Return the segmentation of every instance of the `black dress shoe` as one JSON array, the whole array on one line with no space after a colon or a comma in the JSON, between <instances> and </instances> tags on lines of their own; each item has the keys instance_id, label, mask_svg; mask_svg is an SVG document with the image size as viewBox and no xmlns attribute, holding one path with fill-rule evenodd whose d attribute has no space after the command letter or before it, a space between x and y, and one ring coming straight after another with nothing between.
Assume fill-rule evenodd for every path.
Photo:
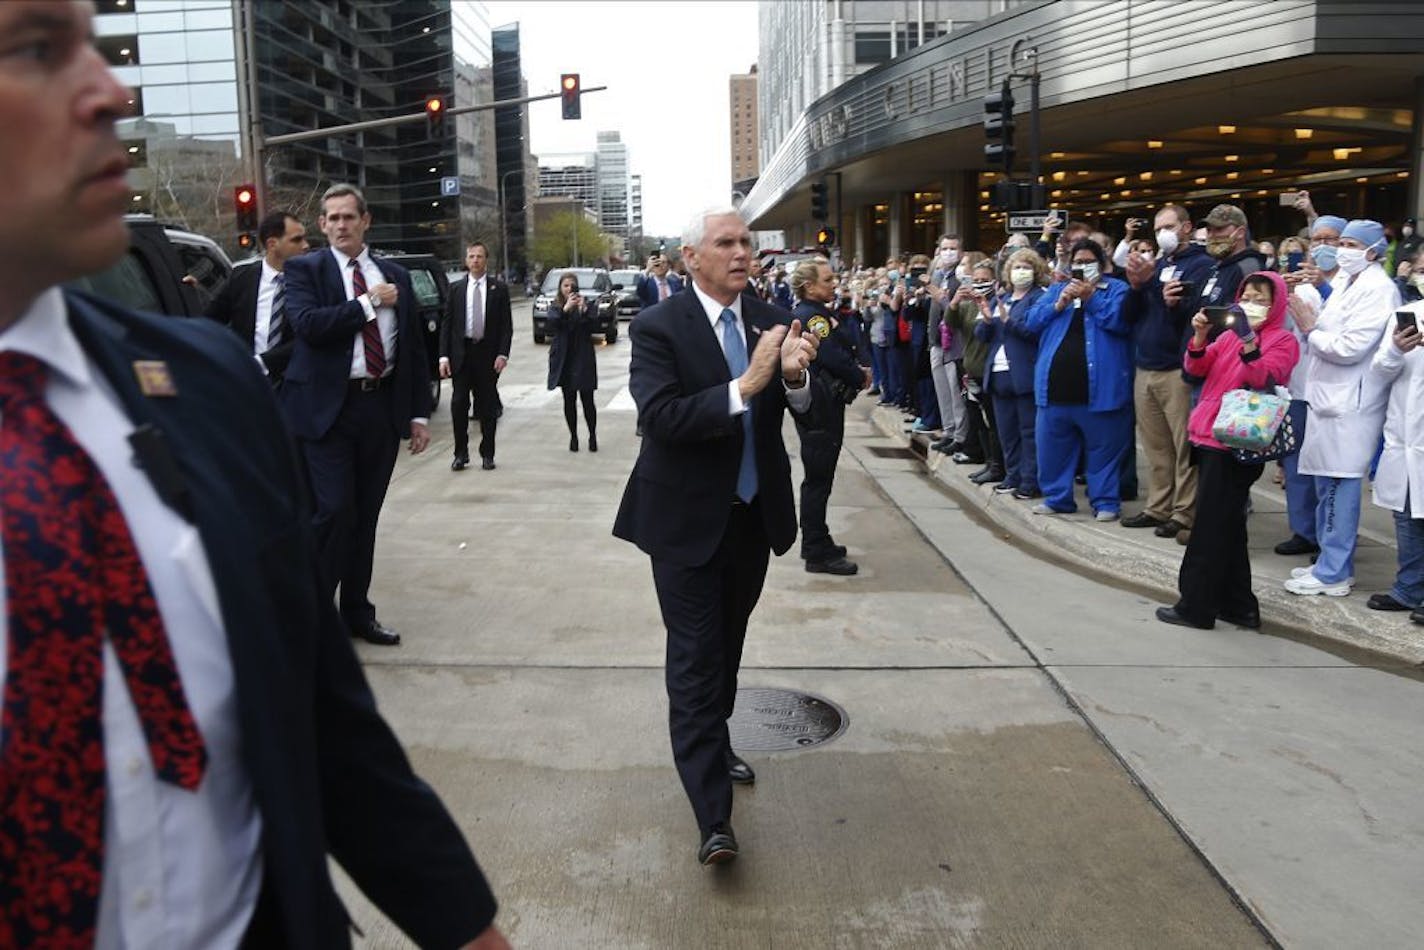
<instances>
[{"instance_id":1,"label":"black dress shoe","mask_svg":"<svg viewBox=\"0 0 1424 950\"><path fill-rule=\"evenodd\" d=\"M834 545L832 549L836 557L842 558L846 557L848 550L845 545Z\"/></svg>"},{"instance_id":2,"label":"black dress shoe","mask_svg":"<svg viewBox=\"0 0 1424 950\"><path fill-rule=\"evenodd\" d=\"M1155 615L1159 621L1170 624L1201 629L1214 629L1214 622L1201 623L1190 619L1182 615L1173 607L1160 607L1156 609Z\"/></svg>"},{"instance_id":3,"label":"black dress shoe","mask_svg":"<svg viewBox=\"0 0 1424 950\"><path fill-rule=\"evenodd\" d=\"M399 645L401 641L400 635L396 632L383 626L379 621L373 620L370 625L360 628L353 628L352 633L353 637L363 640L374 645L385 646Z\"/></svg>"},{"instance_id":4,"label":"black dress shoe","mask_svg":"<svg viewBox=\"0 0 1424 950\"><path fill-rule=\"evenodd\" d=\"M1018 488L1013 491L1012 496L1014 499L1024 501L1038 499L1043 497L1041 490Z\"/></svg>"},{"instance_id":5,"label":"black dress shoe","mask_svg":"<svg viewBox=\"0 0 1424 950\"><path fill-rule=\"evenodd\" d=\"M1122 519L1120 523L1122 527L1129 528L1156 528L1162 526L1166 522L1143 512L1128 518Z\"/></svg>"},{"instance_id":6,"label":"black dress shoe","mask_svg":"<svg viewBox=\"0 0 1424 950\"><path fill-rule=\"evenodd\" d=\"M970 481L975 484L985 484L1002 481L1005 477L1005 473L1002 469L990 467L982 470L970 476Z\"/></svg>"},{"instance_id":7,"label":"black dress shoe","mask_svg":"<svg viewBox=\"0 0 1424 950\"><path fill-rule=\"evenodd\" d=\"M493 470L497 467L493 458L487 457L482 459L482 465L481 463L482 470Z\"/></svg>"},{"instance_id":8,"label":"black dress shoe","mask_svg":"<svg viewBox=\"0 0 1424 950\"><path fill-rule=\"evenodd\" d=\"M1398 612L1413 610L1410 606L1397 601L1388 593L1378 593L1371 596L1366 603L1367 607L1374 610Z\"/></svg>"},{"instance_id":9,"label":"black dress shoe","mask_svg":"<svg viewBox=\"0 0 1424 950\"><path fill-rule=\"evenodd\" d=\"M1319 549L1318 545L1311 542L1296 533L1290 538L1276 545L1274 549L1275 553L1285 556L1293 556L1318 553Z\"/></svg>"},{"instance_id":10,"label":"black dress shoe","mask_svg":"<svg viewBox=\"0 0 1424 950\"><path fill-rule=\"evenodd\" d=\"M1241 615L1234 615L1223 612L1218 615L1217 619L1225 623L1254 630L1261 628L1261 618L1258 611L1254 611Z\"/></svg>"},{"instance_id":11,"label":"black dress shoe","mask_svg":"<svg viewBox=\"0 0 1424 950\"><path fill-rule=\"evenodd\" d=\"M588 451L596 453L598 450L598 442L595 434L590 433L588 439Z\"/></svg>"},{"instance_id":12,"label":"black dress shoe","mask_svg":"<svg viewBox=\"0 0 1424 950\"><path fill-rule=\"evenodd\" d=\"M699 847L697 857L700 865L709 866L724 863L735 859L740 851L732 828L729 823L717 823L712 826Z\"/></svg>"},{"instance_id":13,"label":"black dress shoe","mask_svg":"<svg viewBox=\"0 0 1424 950\"><path fill-rule=\"evenodd\" d=\"M469 464L469 460L468 456L457 455L454 458L450 466L452 471L460 471L466 468Z\"/></svg>"},{"instance_id":14,"label":"black dress shoe","mask_svg":"<svg viewBox=\"0 0 1424 950\"><path fill-rule=\"evenodd\" d=\"M1424 625L1424 608L1416 608L1409 613L1409 620L1414 623Z\"/></svg>"},{"instance_id":15,"label":"black dress shoe","mask_svg":"<svg viewBox=\"0 0 1424 950\"><path fill-rule=\"evenodd\" d=\"M858 571L858 565L842 556L822 561L806 561L805 570L809 573L826 573L843 576L855 575Z\"/></svg>"},{"instance_id":16,"label":"black dress shoe","mask_svg":"<svg viewBox=\"0 0 1424 950\"><path fill-rule=\"evenodd\" d=\"M755 772L748 764L733 752L728 753L728 770L731 781L735 784L749 785L755 783Z\"/></svg>"},{"instance_id":17,"label":"black dress shoe","mask_svg":"<svg viewBox=\"0 0 1424 950\"><path fill-rule=\"evenodd\" d=\"M1174 538L1181 532L1187 530L1187 527L1174 519L1170 519L1154 529L1154 535L1163 538Z\"/></svg>"},{"instance_id":18,"label":"black dress shoe","mask_svg":"<svg viewBox=\"0 0 1424 950\"><path fill-rule=\"evenodd\" d=\"M579 442L577 436L571 436L569 444L569 452L579 452Z\"/></svg>"}]
</instances>

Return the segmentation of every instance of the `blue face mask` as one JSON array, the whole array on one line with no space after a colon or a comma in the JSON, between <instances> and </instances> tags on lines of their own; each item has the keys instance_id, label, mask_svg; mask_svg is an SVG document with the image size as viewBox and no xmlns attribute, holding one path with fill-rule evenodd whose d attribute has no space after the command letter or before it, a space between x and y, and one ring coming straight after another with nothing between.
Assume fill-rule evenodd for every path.
<instances>
[{"instance_id":1,"label":"blue face mask","mask_svg":"<svg viewBox=\"0 0 1424 950\"><path fill-rule=\"evenodd\" d=\"M891 282L898 280L899 276L899 271L895 269L892 269L887 272L887 277Z\"/></svg>"},{"instance_id":2,"label":"blue face mask","mask_svg":"<svg viewBox=\"0 0 1424 950\"><path fill-rule=\"evenodd\" d=\"M1337 267L1337 247L1323 244L1311 249L1311 257L1316 266L1324 271L1334 271Z\"/></svg>"}]
</instances>

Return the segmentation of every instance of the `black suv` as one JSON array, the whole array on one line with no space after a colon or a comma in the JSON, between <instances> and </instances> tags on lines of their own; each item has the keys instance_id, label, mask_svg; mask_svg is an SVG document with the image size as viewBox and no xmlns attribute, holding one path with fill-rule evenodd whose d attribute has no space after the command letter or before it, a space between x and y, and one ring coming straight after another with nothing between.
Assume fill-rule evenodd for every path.
<instances>
[{"instance_id":1,"label":"black suv","mask_svg":"<svg viewBox=\"0 0 1424 950\"><path fill-rule=\"evenodd\" d=\"M439 342L439 326L443 318L449 287L446 267L433 255L375 251L374 255L398 264L409 271L415 298L416 313L425 333L424 338L433 404L439 405L441 382L438 370Z\"/></svg>"},{"instance_id":2,"label":"black suv","mask_svg":"<svg viewBox=\"0 0 1424 950\"><path fill-rule=\"evenodd\" d=\"M125 217L130 235L130 247L122 258L106 270L70 281L67 285L136 310L180 316L201 316L212 297L228 278L233 265L216 243L200 234L158 222L148 216L131 215Z\"/></svg>"},{"instance_id":3,"label":"black suv","mask_svg":"<svg viewBox=\"0 0 1424 950\"><path fill-rule=\"evenodd\" d=\"M549 308L563 276L572 273L577 279L581 295L596 302L598 319L605 342L609 344L616 342L618 334L618 313L617 298L608 271L602 268L555 268L548 272L533 305L533 339L536 344L544 343L547 335L546 326Z\"/></svg>"}]
</instances>

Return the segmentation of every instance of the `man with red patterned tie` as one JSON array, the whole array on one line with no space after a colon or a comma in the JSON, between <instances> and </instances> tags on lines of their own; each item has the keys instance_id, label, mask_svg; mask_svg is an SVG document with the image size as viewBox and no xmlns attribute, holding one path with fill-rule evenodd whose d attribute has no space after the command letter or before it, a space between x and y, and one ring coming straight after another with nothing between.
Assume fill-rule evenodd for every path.
<instances>
[{"instance_id":1,"label":"man with red patterned tie","mask_svg":"<svg viewBox=\"0 0 1424 950\"><path fill-rule=\"evenodd\" d=\"M279 399L306 466L327 599L340 587L339 610L352 636L377 645L398 645L401 637L380 623L368 595L373 568L377 522L402 438L409 438L411 453L421 453L429 443L428 421L432 406L423 336L408 272L398 265L372 256L363 239L372 219L359 189L338 183L324 192L319 223L331 246L290 260L286 267L287 312L296 340Z\"/></svg>"},{"instance_id":2,"label":"man with red patterned tie","mask_svg":"<svg viewBox=\"0 0 1424 950\"><path fill-rule=\"evenodd\" d=\"M328 855L420 946L508 947L493 923L495 899L455 824L432 791L417 778L375 704L333 605L318 594L311 526L303 518L302 489L272 393L243 343L212 321L146 316L58 286L119 261L127 248L128 156L114 129L130 98L94 45L92 4L46 0L0 2L0 125L25 131L0 137L0 176L18 185L0 191L0 463L0 947L331 947L348 945L350 921L330 881Z\"/></svg>"}]
</instances>

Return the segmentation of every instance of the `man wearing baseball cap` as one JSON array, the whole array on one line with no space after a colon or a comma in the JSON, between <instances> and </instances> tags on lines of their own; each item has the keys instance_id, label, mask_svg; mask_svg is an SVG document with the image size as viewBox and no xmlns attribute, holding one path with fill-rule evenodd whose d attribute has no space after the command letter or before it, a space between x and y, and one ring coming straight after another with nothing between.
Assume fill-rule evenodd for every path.
<instances>
[{"instance_id":1,"label":"man wearing baseball cap","mask_svg":"<svg viewBox=\"0 0 1424 950\"><path fill-rule=\"evenodd\" d=\"M1228 204L1219 204L1199 223L1207 232L1206 251L1217 262L1206 276L1191 313L1208 306L1228 306L1235 301L1237 292L1244 278L1266 267L1266 260L1250 243L1249 227L1245 213L1239 207Z\"/></svg>"}]
</instances>

